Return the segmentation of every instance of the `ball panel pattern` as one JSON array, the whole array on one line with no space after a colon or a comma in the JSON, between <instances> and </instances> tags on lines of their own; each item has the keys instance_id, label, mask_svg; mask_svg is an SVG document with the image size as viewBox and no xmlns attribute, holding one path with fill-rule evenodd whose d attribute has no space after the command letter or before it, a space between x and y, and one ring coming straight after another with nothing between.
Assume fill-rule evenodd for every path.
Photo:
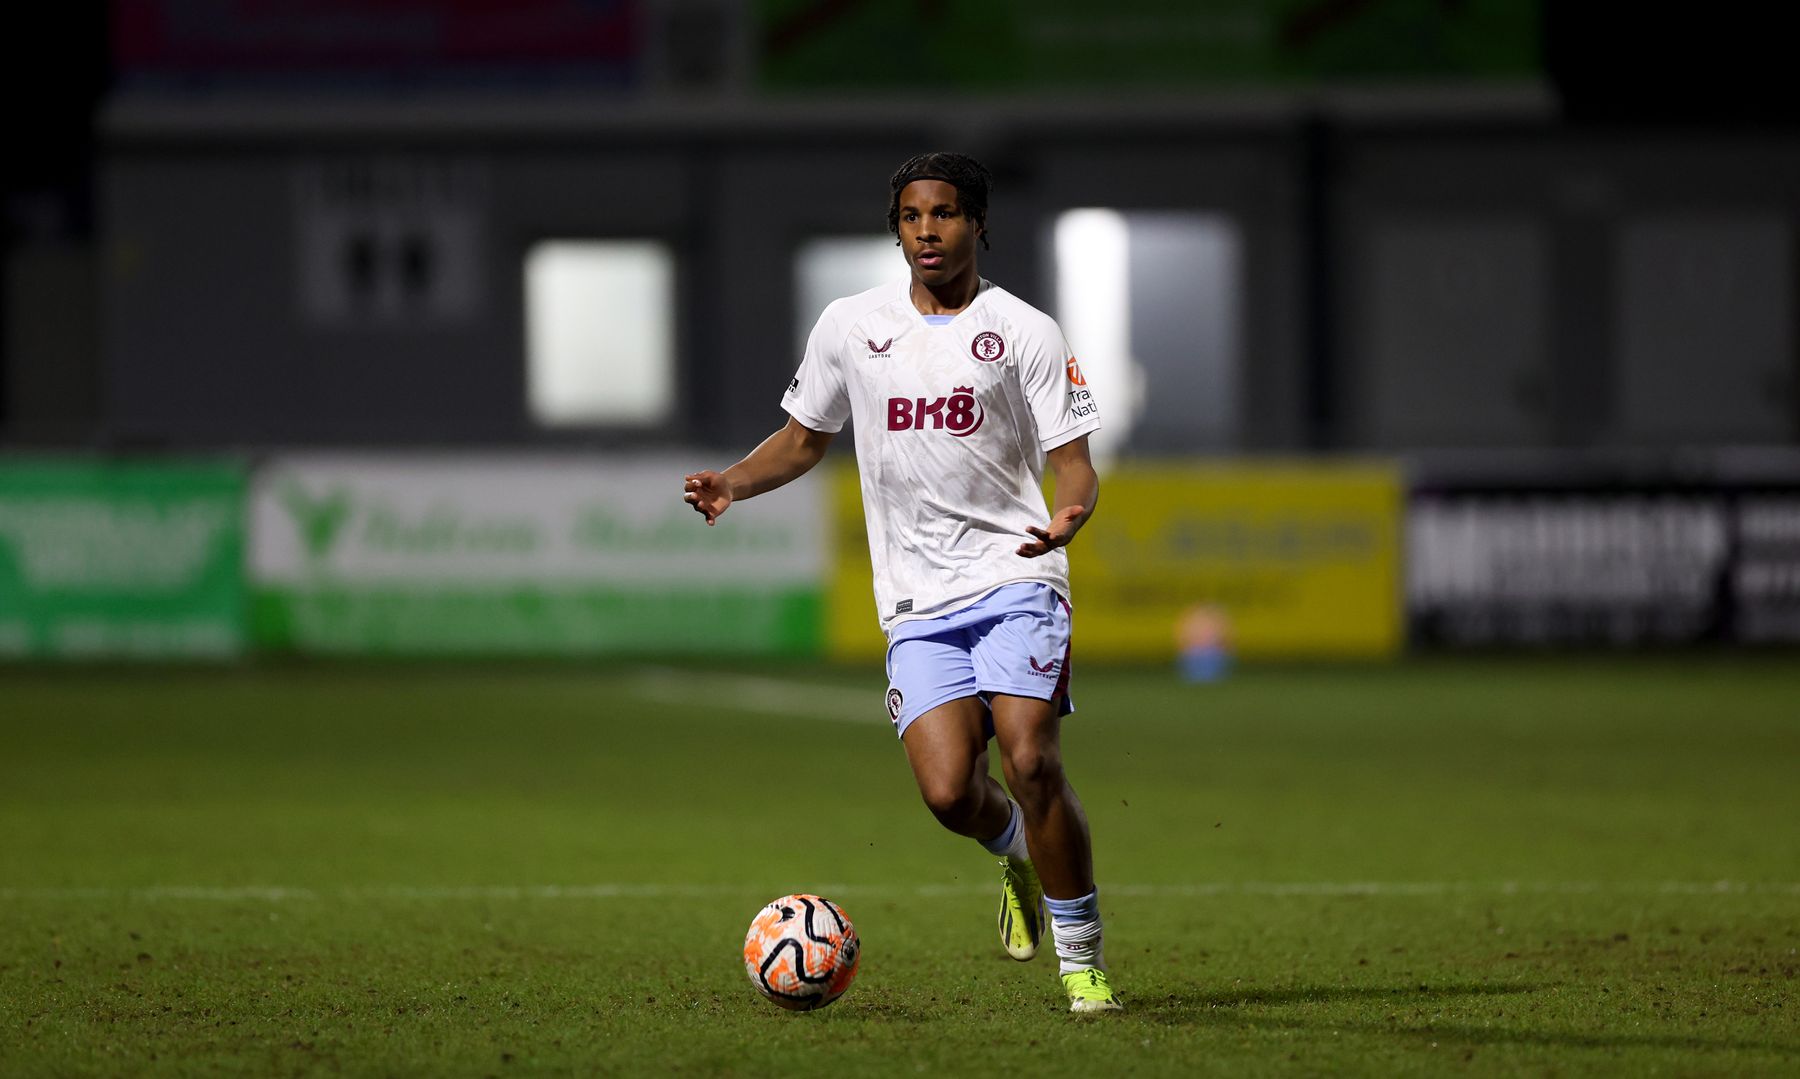
<instances>
[{"instance_id":1,"label":"ball panel pattern","mask_svg":"<svg viewBox=\"0 0 1800 1079\"><path fill-rule=\"evenodd\" d=\"M847 990L855 978L860 962L860 941L852 923L839 906L814 894L788 895L769 904L754 919L745 940L744 955L746 973L759 992L774 1003L789 1010L809 1010L830 1004Z\"/></svg>"}]
</instances>

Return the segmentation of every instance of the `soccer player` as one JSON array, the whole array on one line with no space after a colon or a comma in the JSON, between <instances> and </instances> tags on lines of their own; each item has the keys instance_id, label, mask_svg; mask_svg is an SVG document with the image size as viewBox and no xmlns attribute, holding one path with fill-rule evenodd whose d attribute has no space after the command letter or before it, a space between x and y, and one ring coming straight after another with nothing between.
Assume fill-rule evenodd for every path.
<instances>
[{"instance_id":1,"label":"soccer player","mask_svg":"<svg viewBox=\"0 0 1800 1079\"><path fill-rule=\"evenodd\" d=\"M686 475L684 498L713 525L732 503L785 485L816 465L848 418L853 419L878 614L887 639L887 706L924 800L943 827L974 839L1002 860L1000 936L1007 953L1023 962L1036 956L1048 913L1063 984L1076 1013L1121 1009L1105 970L1088 823L1061 764L1060 725L1072 708L1068 695L1071 618L1066 547L1092 514L1099 491L1086 440L1099 426L1096 406L1055 321L977 274L977 244L987 247L988 170L966 155L932 152L907 161L891 178L888 223L911 271L908 278L830 303L819 319L782 403L790 417L784 426L729 469ZM1046 458L1055 479L1055 509L1047 513L1040 483ZM988 774L989 740L998 742L1005 789Z\"/></svg>"}]
</instances>

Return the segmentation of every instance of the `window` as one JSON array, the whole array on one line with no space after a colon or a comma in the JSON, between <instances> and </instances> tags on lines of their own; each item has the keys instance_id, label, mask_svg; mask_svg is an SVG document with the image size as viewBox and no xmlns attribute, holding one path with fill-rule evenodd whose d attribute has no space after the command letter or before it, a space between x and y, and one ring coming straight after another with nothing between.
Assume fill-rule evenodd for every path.
<instances>
[{"instance_id":1,"label":"window","mask_svg":"<svg viewBox=\"0 0 1800 1079\"><path fill-rule=\"evenodd\" d=\"M1361 356L1350 372L1363 383L1348 400L1364 414L1356 425L1360 443L1382 449L1535 445L1548 441L1550 288L1553 236L1543 223L1524 215L1434 215L1382 215L1367 224L1366 251L1347 283L1357 296Z\"/></svg>"},{"instance_id":2,"label":"window","mask_svg":"<svg viewBox=\"0 0 1800 1079\"><path fill-rule=\"evenodd\" d=\"M850 296L885 283L898 283L907 278L910 272L892 234L829 237L811 240L801 245L795 259L795 320L797 343L793 362L797 367L809 334L825 307L835 299Z\"/></svg>"},{"instance_id":3,"label":"window","mask_svg":"<svg viewBox=\"0 0 1800 1079\"><path fill-rule=\"evenodd\" d=\"M640 240L554 240L537 243L525 256L528 405L533 419L542 426L653 425L669 419L675 404L673 259L665 243Z\"/></svg>"},{"instance_id":4,"label":"window","mask_svg":"<svg viewBox=\"0 0 1800 1079\"><path fill-rule=\"evenodd\" d=\"M1053 238L1058 321L1100 406L1103 428L1089 440L1097 461L1106 462L1128 447L1160 453L1234 448L1238 442L1242 242L1237 224L1222 213L1158 212L1085 208L1066 211L1055 220Z\"/></svg>"},{"instance_id":5,"label":"window","mask_svg":"<svg viewBox=\"0 0 1800 1079\"><path fill-rule=\"evenodd\" d=\"M1788 441L1793 431L1791 381L1794 359L1794 248L1789 217L1776 209L1761 213L1741 211L1637 218L1622 224L1617 251L1615 413L1627 443L1666 445L1695 443L1778 444Z\"/></svg>"}]
</instances>

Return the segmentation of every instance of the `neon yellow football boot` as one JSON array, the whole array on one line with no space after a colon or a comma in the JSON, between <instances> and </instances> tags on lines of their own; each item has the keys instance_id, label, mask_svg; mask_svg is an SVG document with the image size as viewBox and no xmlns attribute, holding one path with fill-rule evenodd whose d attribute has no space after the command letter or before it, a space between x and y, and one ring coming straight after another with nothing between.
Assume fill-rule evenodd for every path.
<instances>
[{"instance_id":1,"label":"neon yellow football boot","mask_svg":"<svg viewBox=\"0 0 1800 1079\"><path fill-rule=\"evenodd\" d=\"M1093 968L1062 974L1061 979L1070 999L1070 1011L1078 1013L1121 1011L1124 1006L1109 983L1106 972L1097 968Z\"/></svg>"},{"instance_id":2,"label":"neon yellow football boot","mask_svg":"<svg viewBox=\"0 0 1800 1079\"><path fill-rule=\"evenodd\" d=\"M998 917L999 934L1003 947L1012 958L1019 961L1028 961L1037 954L1047 920L1043 900L1042 887L1030 860L1002 858L1002 894Z\"/></svg>"}]
</instances>

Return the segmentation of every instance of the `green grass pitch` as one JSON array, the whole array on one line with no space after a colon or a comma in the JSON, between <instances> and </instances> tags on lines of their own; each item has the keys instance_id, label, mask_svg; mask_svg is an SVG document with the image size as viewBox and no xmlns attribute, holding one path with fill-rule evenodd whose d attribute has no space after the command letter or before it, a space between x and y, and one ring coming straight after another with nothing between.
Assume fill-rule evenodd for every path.
<instances>
[{"instance_id":1,"label":"green grass pitch","mask_svg":"<svg viewBox=\"0 0 1800 1079\"><path fill-rule=\"evenodd\" d=\"M1216 686L1187 686L1161 671L1077 669L1066 757L1093 824L1110 965L1131 1009L1122 1016L1068 1016L1050 955L1019 965L1000 952L993 925L998 869L976 846L940 831L920 804L885 720L877 671L777 666L260 665L228 670L0 669L0 1075L735 1075L1800 1074L1800 661L1708 656L1413 662L1387 667L1249 669ZM837 898L855 920L866 946L860 980L838 1004L815 1014L785 1014L753 995L738 956L745 927L764 901L803 889Z\"/></svg>"}]
</instances>

